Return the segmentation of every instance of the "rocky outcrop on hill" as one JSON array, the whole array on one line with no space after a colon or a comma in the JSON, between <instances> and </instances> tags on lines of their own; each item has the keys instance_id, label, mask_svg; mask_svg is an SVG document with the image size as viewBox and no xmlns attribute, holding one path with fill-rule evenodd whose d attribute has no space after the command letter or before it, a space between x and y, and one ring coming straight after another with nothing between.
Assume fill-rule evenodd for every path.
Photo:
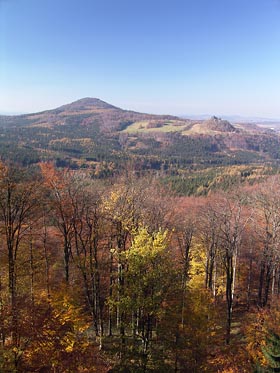
<instances>
[{"instance_id":1,"label":"rocky outcrop on hill","mask_svg":"<svg viewBox=\"0 0 280 373\"><path fill-rule=\"evenodd\" d=\"M204 128L205 126L208 130L220 132L239 132L231 123L226 120L224 120L215 116L214 116L204 122Z\"/></svg>"}]
</instances>

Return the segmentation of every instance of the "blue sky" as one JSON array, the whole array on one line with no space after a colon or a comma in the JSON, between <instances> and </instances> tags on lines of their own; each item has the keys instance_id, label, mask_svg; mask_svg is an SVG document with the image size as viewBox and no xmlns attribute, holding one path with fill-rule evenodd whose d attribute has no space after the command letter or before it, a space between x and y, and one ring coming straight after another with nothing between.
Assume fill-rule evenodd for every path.
<instances>
[{"instance_id":1,"label":"blue sky","mask_svg":"<svg viewBox=\"0 0 280 373\"><path fill-rule=\"evenodd\" d=\"M238 115L280 118L280 1L274 0L101 0L0 0L0 113L32 112L56 107L83 97L97 97L120 107L153 113Z\"/></svg>"}]
</instances>

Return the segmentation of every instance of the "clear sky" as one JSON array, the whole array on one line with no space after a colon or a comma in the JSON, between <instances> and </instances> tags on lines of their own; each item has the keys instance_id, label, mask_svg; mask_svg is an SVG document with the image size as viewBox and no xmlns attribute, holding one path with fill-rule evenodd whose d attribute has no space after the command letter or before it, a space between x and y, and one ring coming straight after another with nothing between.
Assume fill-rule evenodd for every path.
<instances>
[{"instance_id":1,"label":"clear sky","mask_svg":"<svg viewBox=\"0 0 280 373\"><path fill-rule=\"evenodd\" d=\"M280 118L280 0L0 0L0 113L32 112L56 107L83 97L96 97L123 108L153 113L238 115Z\"/></svg>"}]
</instances>

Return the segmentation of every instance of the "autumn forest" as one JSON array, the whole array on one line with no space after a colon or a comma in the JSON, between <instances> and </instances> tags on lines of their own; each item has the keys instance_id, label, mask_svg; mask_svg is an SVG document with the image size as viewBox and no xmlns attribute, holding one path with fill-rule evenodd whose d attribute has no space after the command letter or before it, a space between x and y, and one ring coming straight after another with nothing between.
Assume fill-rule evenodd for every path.
<instances>
[{"instance_id":1,"label":"autumn forest","mask_svg":"<svg viewBox=\"0 0 280 373\"><path fill-rule=\"evenodd\" d=\"M270 349L271 339L279 336L280 252L280 180L278 175L271 176L261 183L242 185L217 194L213 192L203 197L178 197L152 176L140 177L129 169L120 176L106 180L92 179L84 170L57 169L52 163L44 162L34 169L25 169L2 163L0 169L0 215L1 263L0 274L0 370L4 372L257 372L265 372L266 367L275 367Z\"/></svg>"}]
</instances>

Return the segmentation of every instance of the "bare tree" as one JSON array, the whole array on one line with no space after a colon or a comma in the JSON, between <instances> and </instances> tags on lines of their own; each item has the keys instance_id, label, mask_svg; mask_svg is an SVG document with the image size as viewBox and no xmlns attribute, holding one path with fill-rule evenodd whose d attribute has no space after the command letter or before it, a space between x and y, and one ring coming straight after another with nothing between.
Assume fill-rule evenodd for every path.
<instances>
[{"instance_id":1,"label":"bare tree","mask_svg":"<svg viewBox=\"0 0 280 373\"><path fill-rule=\"evenodd\" d=\"M280 253L280 195L279 190L280 182L279 177L273 177L265 183L265 185L260 188L255 195L254 202L257 208L257 215L255 220L256 228L256 233L259 241L262 245L262 249L259 262L260 267L259 277L258 300L260 306L264 306L268 303L269 293L273 296L276 287L279 283L277 279L277 273L279 275Z\"/></svg>"},{"instance_id":2,"label":"bare tree","mask_svg":"<svg viewBox=\"0 0 280 373\"><path fill-rule=\"evenodd\" d=\"M19 252L23 238L29 235L32 227L38 216L38 181L31 181L23 171L0 164L0 229L5 241L5 252L7 256L8 270L8 290L9 294L12 319L11 324L11 339L14 346L19 346L20 341L19 336L17 301L18 294L17 271L17 265ZM15 353L15 366L17 366L18 357Z\"/></svg>"},{"instance_id":3,"label":"bare tree","mask_svg":"<svg viewBox=\"0 0 280 373\"><path fill-rule=\"evenodd\" d=\"M220 197L213 200L207 208L207 212L205 216L207 224L205 226L206 230L202 234L202 240L204 241L206 249L206 286L214 291L213 270L218 257L225 275L227 315L226 324L226 343L228 344L230 340L231 328L233 309L233 304L236 286L236 278L239 258L242 245L242 241L244 230L249 220L248 215L244 214L243 201L242 195L234 194L224 194Z\"/></svg>"}]
</instances>

